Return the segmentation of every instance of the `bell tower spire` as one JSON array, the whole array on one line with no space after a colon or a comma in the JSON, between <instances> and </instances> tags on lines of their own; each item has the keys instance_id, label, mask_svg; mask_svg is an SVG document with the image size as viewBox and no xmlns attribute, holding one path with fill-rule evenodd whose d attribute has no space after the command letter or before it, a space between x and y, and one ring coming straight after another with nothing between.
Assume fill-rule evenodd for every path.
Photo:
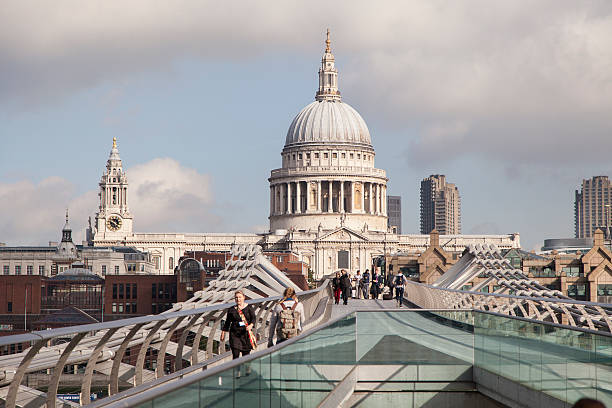
<instances>
[{"instance_id":1,"label":"bell tower spire","mask_svg":"<svg viewBox=\"0 0 612 408\"><path fill-rule=\"evenodd\" d=\"M340 101L341 99L340 91L338 89L338 72L335 66L335 59L331 51L330 29L327 29L327 34L325 43L326 45L325 52L321 61L321 67L319 70L319 87L315 99L318 101L326 100L335 101Z\"/></svg>"},{"instance_id":2,"label":"bell tower spire","mask_svg":"<svg viewBox=\"0 0 612 408\"><path fill-rule=\"evenodd\" d=\"M99 194L100 201L99 210L96 216L96 232L94 238L94 242L104 239L124 237L132 233L132 216L129 211L128 202L128 182L126 173L123 170L122 164L117 145L117 140L114 136L112 146L106 165L106 170L102 176L99 186L100 187Z\"/></svg>"}]
</instances>

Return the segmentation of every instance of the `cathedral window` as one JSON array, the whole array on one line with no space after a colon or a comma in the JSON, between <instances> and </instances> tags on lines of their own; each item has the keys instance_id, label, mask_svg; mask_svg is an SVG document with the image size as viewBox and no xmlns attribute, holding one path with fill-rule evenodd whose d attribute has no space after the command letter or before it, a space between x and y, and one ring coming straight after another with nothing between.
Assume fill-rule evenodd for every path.
<instances>
[{"instance_id":1,"label":"cathedral window","mask_svg":"<svg viewBox=\"0 0 612 408\"><path fill-rule=\"evenodd\" d=\"M342 153L341 156L343 159L346 158L346 154L344 153Z\"/></svg>"},{"instance_id":2,"label":"cathedral window","mask_svg":"<svg viewBox=\"0 0 612 408\"><path fill-rule=\"evenodd\" d=\"M15 275L20 275L21 273L21 267L20 265L16 265L15 268Z\"/></svg>"},{"instance_id":3,"label":"cathedral window","mask_svg":"<svg viewBox=\"0 0 612 408\"><path fill-rule=\"evenodd\" d=\"M27 275L33 275L33 265L27 265Z\"/></svg>"},{"instance_id":4,"label":"cathedral window","mask_svg":"<svg viewBox=\"0 0 612 408\"><path fill-rule=\"evenodd\" d=\"M173 257L169 257L169 270L172 270L174 267L174 261Z\"/></svg>"},{"instance_id":5,"label":"cathedral window","mask_svg":"<svg viewBox=\"0 0 612 408\"><path fill-rule=\"evenodd\" d=\"M336 157L337 159L337 153L333 153L332 157L335 159Z\"/></svg>"},{"instance_id":6,"label":"cathedral window","mask_svg":"<svg viewBox=\"0 0 612 408\"><path fill-rule=\"evenodd\" d=\"M4 265L3 268L3 274L5 275L9 275L10 271L9 273L9 265Z\"/></svg>"},{"instance_id":7,"label":"cathedral window","mask_svg":"<svg viewBox=\"0 0 612 408\"><path fill-rule=\"evenodd\" d=\"M310 155L311 157L310 153L306 153L306 159L310 159L311 158Z\"/></svg>"},{"instance_id":8,"label":"cathedral window","mask_svg":"<svg viewBox=\"0 0 612 408\"><path fill-rule=\"evenodd\" d=\"M296 156L294 153L292 156L292 160L296 161L294 160L296 160Z\"/></svg>"},{"instance_id":9,"label":"cathedral window","mask_svg":"<svg viewBox=\"0 0 612 408\"><path fill-rule=\"evenodd\" d=\"M298 159L301 160L302 160L302 156L301 152L298 156Z\"/></svg>"},{"instance_id":10,"label":"cathedral window","mask_svg":"<svg viewBox=\"0 0 612 408\"><path fill-rule=\"evenodd\" d=\"M319 153L314 153L314 156L317 160L319 157Z\"/></svg>"},{"instance_id":11,"label":"cathedral window","mask_svg":"<svg viewBox=\"0 0 612 408\"><path fill-rule=\"evenodd\" d=\"M328 153L324 153L324 158L327 159L328 157Z\"/></svg>"},{"instance_id":12,"label":"cathedral window","mask_svg":"<svg viewBox=\"0 0 612 408\"><path fill-rule=\"evenodd\" d=\"M357 154L357 159L361 159L361 155L359 154Z\"/></svg>"},{"instance_id":13,"label":"cathedral window","mask_svg":"<svg viewBox=\"0 0 612 408\"><path fill-rule=\"evenodd\" d=\"M352 153L350 153L349 158L352 159L354 158L354 154Z\"/></svg>"}]
</instances>

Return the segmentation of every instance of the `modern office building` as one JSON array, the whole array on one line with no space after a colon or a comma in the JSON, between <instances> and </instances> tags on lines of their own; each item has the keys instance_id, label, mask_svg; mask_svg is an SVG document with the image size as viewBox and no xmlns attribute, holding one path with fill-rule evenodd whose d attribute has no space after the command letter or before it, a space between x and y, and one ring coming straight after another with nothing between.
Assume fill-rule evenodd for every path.
<instances>
[{"instance_id":1,"label":"modern office building","mask_svg":"<svg viewBox=\"0 0 612 408\"><path fill-rule=\"evenodd\" d=\"M611 211L612 197L612 185L607 176L596 176L590 179L584 179L580 190L575 190L575 238L587 238L592 237L596 229L601 229L604 233L606 239L610 238Z\"/></svg>"},{"instance_id":2,"label":"modern office building","mask_svg":"<svg viewBox=\"0 0 612 408\"><path fill-rule=\"evenodd\" d=\"M427 234L434 230L441 234L461 234L461 212L460 197L458 189L454 184L446 182L445 175L431 175L421 181L420 196L420 233Z\"/></svg>"},{"instance_id":3,"label":"modern office building","mask_svg":"<svg viewBox=\"0 0 612 408\"><path fill-rule=\"evenodd\" d=\"M401 234L402 217L401 216L401 196L387 196L387 203L388 223L388 227L393 233Z\"/></svg>"}]
</instances>

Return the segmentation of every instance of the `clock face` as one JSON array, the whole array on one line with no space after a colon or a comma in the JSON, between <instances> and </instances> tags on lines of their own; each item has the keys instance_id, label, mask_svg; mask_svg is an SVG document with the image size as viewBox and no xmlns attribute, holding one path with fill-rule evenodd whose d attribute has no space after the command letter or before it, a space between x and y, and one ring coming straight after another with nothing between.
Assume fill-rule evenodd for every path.
<instances>
[{"instance_id":1,"label":"clock face","mask_svg":"<svg viewBox=\"0 0 612 408\"><path fill-rule=\"evenodd\" d=\"M115 231L119 230L121 227L122 223L121 219L117 216L111 216L107 221L107 226L109 230Z\"/></svg>"}]
</instances>

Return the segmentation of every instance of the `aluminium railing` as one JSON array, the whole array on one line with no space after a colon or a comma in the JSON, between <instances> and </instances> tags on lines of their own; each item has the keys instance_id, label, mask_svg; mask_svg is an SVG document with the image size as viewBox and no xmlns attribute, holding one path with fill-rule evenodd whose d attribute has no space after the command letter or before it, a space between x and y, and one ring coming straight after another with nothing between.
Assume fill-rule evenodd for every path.
<instances>
[{"instance_id":1,"label":"aluminium railing","mask_svg":"<svg viewBox=\"0 0 612 408\"><path fill-rule=\"evenodd\" d=\"M0 337L0 347L13 344L29 343L30 347L21 353L0 357L0 387L8 387L5 401L8 408L15 407L18 393L24 378L27 374L52 369L45 399L47 407L55 407L59 401L56 397L65 365L85 364L81 388L81 406L89 403L94 370L108 375L108 394L113 395L119 392L119 376L133 369L132 381L135 386L145 383L145 373L158 379L165 376L164 364L167 353L176 356L173 370L181 370L185 359L192 365L201 364L211 359L218 363L220 359L214 352L216 343L218 350L225 350L228 339L219 343L220 326L226 310L234 303L226 303L191 309L100 323L33 332L19 335ZM318 289L298 293L307 319L304 329L315 326L330 315L324 312L332 291L328 279ZM256 322L255 332L264 348L272 309L282 297L276 296L246 301L255 308ZM155 372L150 372L144 368L147 350L152 347L158 350ZM135 367L122 362L127 350L139 346ZM194 336L190 346L186 344L190 333ZM200 343L205 344L205 351L200 349ZM67 341L62 344L54 344L62 341Z\"/></svg>"},{"instance_id":2,"label":"aluminium railing","mask_svg":"<svg viewBox=\"0 0 612 408\"><path fill-rule=\"evenodd\" d=\"M488 311L510 316L517 316L542 321L548 321L559 324L564 324L574 327L584 327L594 330L600 330L612 332L612 304L597 303L558 298L533 297L447 289L444 289L429 285L411 281L406 284L405 298L410 302L424 309L436 308L469 309Z\"/></svg>"}]
</instances>

